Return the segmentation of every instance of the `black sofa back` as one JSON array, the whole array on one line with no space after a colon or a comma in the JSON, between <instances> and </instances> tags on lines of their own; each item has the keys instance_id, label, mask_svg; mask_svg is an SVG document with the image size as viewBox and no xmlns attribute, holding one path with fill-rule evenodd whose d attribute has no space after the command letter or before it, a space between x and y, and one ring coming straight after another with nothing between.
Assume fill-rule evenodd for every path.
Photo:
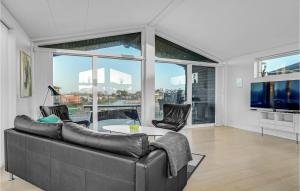
<instances>
[{"instance_id":1,"label":"black sofa back","mask_svg":"<svg viewBox=\"0 0 300 191\"><path fill-rule=\"evenodd\" d=\"M149 152L149 147L148 136L145 134L112 134L100 133L90 130L86 128L82 128L80 125L73 123L65 123L62 130L62 136L64 141L66 141L93 148L110 152L123 155L130 156L137 158L141 158Z\"/></svg>"}]
</instances>

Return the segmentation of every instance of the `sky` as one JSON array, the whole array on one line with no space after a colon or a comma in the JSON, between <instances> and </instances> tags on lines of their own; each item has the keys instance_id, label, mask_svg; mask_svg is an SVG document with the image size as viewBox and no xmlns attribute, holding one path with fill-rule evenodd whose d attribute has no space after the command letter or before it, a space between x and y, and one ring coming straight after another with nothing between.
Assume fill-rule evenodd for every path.
<instances>
[{"instance_id":1,"label":"sky","mask_svg":"<svg viewBox=\"0 0 300 191\"><path fill-rule=\"evenodd\" d=\"M275 58L267 60L262 61L267 64L266 72L267 70L267 72L274 71L274 70L282 68L293 64L298 63L300 62L300 54L294 54L296 55L291 55L283 57Z\"/></svg>"},{"instance_id":2,"label":"sky","mask_svg":"<svg viewBox=\"0 0 300 191\"><path fill-rule=\"evenodd\" d=\"M79 73L82 72L87 71L92 69L92 57L72 56L62 55L53 57L53 82L54 86L61 87L61 93L65 93L78 92L79 86ZM105 84L99 84L98 86L103 87L104 86L112 88L110 81L109 74L109 70L115 70L131 76L133 82L129 91L129 92L133 93L137 91L141 91L141 66L142 66L140 61L124 60L111 59L103 58L97 58L97 68L105 68ZM182 82L174 84L174 77L180 79L185 75L185 67L174 64L157 63L155 67L156 76L155 77L155 89L177 89L179 88L184 89L185 86ZM100 53L119 54L124 54L137 56L141 56L141 51L137 49L131 47L127 48L122 45L98 50L95 51ZM113 88L127 89L128 85L122 85L118 85Z\"/></svg>"}]
</instances>

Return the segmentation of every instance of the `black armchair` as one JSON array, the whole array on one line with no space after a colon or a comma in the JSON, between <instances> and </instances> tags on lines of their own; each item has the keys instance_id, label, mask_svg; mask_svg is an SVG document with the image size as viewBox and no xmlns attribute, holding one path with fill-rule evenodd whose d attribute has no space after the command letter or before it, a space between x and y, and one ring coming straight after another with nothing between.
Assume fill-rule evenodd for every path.
<instances>
[{"instance_id":1,"label":"black armchair","mask_svg":"<svg viewBox=\"0 0 300 191\"><path fill-rule=\"evenodd\" d=\"M59 105L57 106L40 106L40 110L43 116L46 117L53 114L59 117L62 121L67 122L72 122L89 127L90 123L88 120L76 121L72 121L69 115L69 113L68 109L66 105Z\"/></svg>"},{"instance_id":2,"label":"black armchair","mask_svg":"<svg viewBox=\"0 0 300 191\"><path fill-rule=\"evenodd\" d=\"M175 131L178 131L184 127L186 123L191 108L191 104L164 104L163 107L163 120L153 120L152 123L155 127L167 129Z\"/></svg>"}]
</instances>

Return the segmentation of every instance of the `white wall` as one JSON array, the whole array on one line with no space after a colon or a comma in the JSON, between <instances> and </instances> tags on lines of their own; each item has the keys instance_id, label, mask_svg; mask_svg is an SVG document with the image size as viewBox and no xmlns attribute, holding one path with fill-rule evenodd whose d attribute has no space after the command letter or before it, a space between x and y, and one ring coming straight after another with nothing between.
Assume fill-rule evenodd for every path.
<instances>
[{"instance_id":1,"label":"white wall","mask_svg":"<svg viewBox=\"0 0 300 191\"><path fill-rule=\"evenodd\" d=\"M259 117L258 112L250 110L250 83L256 81L272 81L281 80L296 79L300 79L299 73L290 74L273 76L269 76L265 78L254 78L254 62L256 58L290 51L299 49L299 44L293 44L284 46L261 52L259 52L229 60L226 64L225 73L226 88L225 93L226 93L225 100L225 124L233 127L259 132ZM279 132L267 130L266 129L265 133L284 137L289 138L295 139L295 135L286 134ZM236 87L236 79L240 77L243 81L243 87Z\"/></svg>"},{"instance_id":2,"label":"white wall","mask_svg":"<svg viewBox=\"0 0 300 191\"><path fill-rule=\"evenodd\" d=\"M1 129L0 138L1 143L0 152L1 155L0 160L0 165L2 165L3 161L4 146L2 143L4 139L4 135L3 130L2 130L7 123L8 119L7 118L7 112L5 111L7 108L7 103L6 98L7 100L7 94L5 94L3 90L7 89L6 77L7 79L7 64L4 64L8 62L8 53L7 49L8 45L8 30L1 22L0 24L0 60L0 91L4 93L0 93L0 131Z\"/></svg>"},{"instance_id":3,"label":"white wall","mask_svg":"<svg viewBox=\"0 0 300 191\"><path fill-rule=\"evenodd\" d=\"M14 18L4 6L1 7L2 13L1 18L10 29L9 31L11 34L16 40L15 46L12 51L11 56L14 60L13 61L16 67L16 71L12 71L16 77L17 81L16 87L17 97L16 96L17 104L17 109L16 107L17 114L25 114L31 116L32 116L32 104L33 100L32 97L24 98L20 98L20 65L20 51L24 51L25 52L29 55L31 56L33 67L34 69L34 57L32 49L33 44L29 37L17 22Z\"/></svg>"},{"instance_id":4,"label":"white wall","mask_svg":"<svg viewBox=\"0 0 300 191\"><path fill-rule=\"evenodd\" d=\"M33 56L31 48L32 44L28 36L19 25L16 21L1 3L1 20L9 29L5 29L1 25L1 68L0 93L1 107L0 111L1 121L1 128L0 126L1 138L0 137L1 148L0 167L2 166L4 161L3 136L3 132L5 129L12 128L14 120L16 114L26 114L32 116L32 97L28 98L20 98L19 93L19 89L20 85L19 81L20 65L20 52L21 50L32 56Z\"/></svg>"}]
</instances>

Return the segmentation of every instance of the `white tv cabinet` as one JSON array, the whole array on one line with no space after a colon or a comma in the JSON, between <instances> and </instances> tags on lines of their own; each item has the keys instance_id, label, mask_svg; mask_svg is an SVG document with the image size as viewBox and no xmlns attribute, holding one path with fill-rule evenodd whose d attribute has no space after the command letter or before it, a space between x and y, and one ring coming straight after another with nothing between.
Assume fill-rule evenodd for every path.
<instances>
[{"instance_id":1,"label":"white tv cabinet","mask_svg":"<svg viewBox=\"0 0 300 191\"><path fill-rule=\"evenodd\" d=\"M260 113L260 122L259 122L261 130L262 136L264 135L264 129L268 129L289 133L294 134L296 137L296 142L298 145L299 125L300 125L299 120L299 113L292 113L276 111L277 112L269 111L259 111Z\"/></svg>"}]
</instances>

